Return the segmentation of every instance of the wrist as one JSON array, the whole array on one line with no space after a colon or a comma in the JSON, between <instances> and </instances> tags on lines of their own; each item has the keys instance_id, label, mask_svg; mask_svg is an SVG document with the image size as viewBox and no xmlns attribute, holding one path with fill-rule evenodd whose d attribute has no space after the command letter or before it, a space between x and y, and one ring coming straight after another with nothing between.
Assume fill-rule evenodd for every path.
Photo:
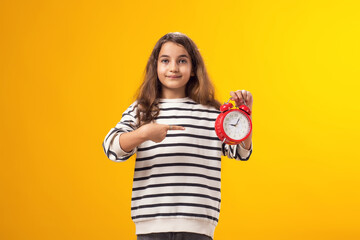
<instances>
[{"instance_id":1,"label":"wrist","mask_svg":"<svg viewBox=\"0 0 360 240\"><path fill-rule=\"evenodd\" d=\"M147 133L148 131L147 132L147 127L148 126L144 125L142 126L136 130L137 134L137 136L141 141L142 142L149 140L149 138Z\"/></svg>"}]
</instances>

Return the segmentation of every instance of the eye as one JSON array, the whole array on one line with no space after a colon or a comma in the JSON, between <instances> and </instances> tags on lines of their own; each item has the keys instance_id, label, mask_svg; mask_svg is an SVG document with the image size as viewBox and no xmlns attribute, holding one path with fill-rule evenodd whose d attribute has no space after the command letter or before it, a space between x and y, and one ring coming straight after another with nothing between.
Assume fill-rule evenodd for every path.
<instances>
[{"instance_id":1,"label":"eye","mask_svg":"<svg viewBox=\"0 0 360 240\"><path fill-rule=\"evenodd\" d=\"M162 59L161 62L168 61L167 59Z\"/></svg>"},{"instance_id":2,"label":"eye","mask_svg":"<svg viewBox=\"0 0 360 240\"><path fill-rule=\"evenodd\" d=\"M183 63L187 63L187 60L183 59L181 59L180 62Z\"/></svg>"}]
</instances>

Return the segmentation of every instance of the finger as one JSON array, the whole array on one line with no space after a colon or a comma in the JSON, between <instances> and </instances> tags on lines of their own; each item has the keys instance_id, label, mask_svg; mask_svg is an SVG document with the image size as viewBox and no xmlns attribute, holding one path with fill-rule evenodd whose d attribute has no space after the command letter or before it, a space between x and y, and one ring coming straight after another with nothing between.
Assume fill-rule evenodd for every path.
<instances>
[{"instance_id":1,"label":"finger","mask_svg":"<svg viewBox=\"0 0 360 240\"><path fill-rule=\"evenodd\" d=\"M251 93L249 91L243 90L239 90L238 93L239 94L241 95L241 100L243 104L248 105L251 101Z\"/></svg>"},{"instance_id":2,"label":"finger","mask_svg":"<svg viewBox=\"0 0 360 240\"><path fill-rule=\"evenodd\" d=\"M185 128L181 126L171 125L170 124L168 130L185 130Z\"/></svg>"},{"instance_id":3,"label":"finger","mask_svg":"<svg viewBox=\"0 0 360 240\"><path fill-rule=\"evenodd\" d=\"M233 91L230 92L231 98L232 101L236 101L238 98L237 94Z\"/></svg>"},{"instance_id":4,"label":"finger","mask_svg":"<svg viewBox=\"0 0 360 240\"><path fill-rule=\"evenodd\" d=\"M253 101L253 97L251 93L252 92L246 91L247 96L246 97L246 102L249 107L252 105Z\"/></svg>"},{"instance_id":5,"label":"finger","mask_svg":"<svg viewBox=\"0 0 360 240\"><path fill-rule=\"evenodd\" d=\"M248 94L246 93L249 93L245 90L241 90L240 94L242 95L242 99L243 99L245 105L248 101Z\"/></svg>"},{"instance_id":6,"label":"finger","mask_svg":"<svg viewBox=\"0 0 360 240\"><path fill-rule=\"evenodd\" d=\"M252 95L248 90L247 92L247 102L250 104L252 101Z\"/></svg>"},{"instance_id":7,"label":"finger","mask_svg":"<svg viewBox=\"0 0 360 240\"><path fill-rule=\"evenodd\" d=\"M239 90L235 91L231 91L230 94L232 96L231 100L235 101L236 107L238 107L241 103L241 94L238 94L238 92Z\"/></svg>"},{"instance_id":8,"label":"finger","mask_svg":"<svg viewBox=\"0 0 360 240\"><path fill-rule=\"evenodd\" d=\"M237 90L236 92L240 99L241 98L243 101L244 97L245 90Z\"/></svg>"},{"instance_id":9,"label":"finger","mask_svg":"<svg viewBox=\"0 0 360 240\"><path fill-rule=\"evenodd\" d=\"M233 92L235 96L233 100L235 101L236 105L237 106L241 105L243 101L243 98L240 91L242 90L238 90L234 92Z\"/></svg>"}]
</instances>

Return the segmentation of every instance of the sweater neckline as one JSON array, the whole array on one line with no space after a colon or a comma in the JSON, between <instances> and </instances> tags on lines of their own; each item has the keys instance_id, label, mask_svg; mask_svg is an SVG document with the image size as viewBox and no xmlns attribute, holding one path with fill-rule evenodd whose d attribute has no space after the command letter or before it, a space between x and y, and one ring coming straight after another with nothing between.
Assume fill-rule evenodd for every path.
<instances>
[{"instance_id":1,"label":"sweater neckline","mask_svg":"<svg viewBox=\"0 0 360 240\"><path fill-rule=\"evenodd\" d=\"M168 103L175 103L179 102L194 101L191 98L187 97L183 98L179 98L169 99L163 98L159 98L159 102Z\"/></svg>"}]
</instances>

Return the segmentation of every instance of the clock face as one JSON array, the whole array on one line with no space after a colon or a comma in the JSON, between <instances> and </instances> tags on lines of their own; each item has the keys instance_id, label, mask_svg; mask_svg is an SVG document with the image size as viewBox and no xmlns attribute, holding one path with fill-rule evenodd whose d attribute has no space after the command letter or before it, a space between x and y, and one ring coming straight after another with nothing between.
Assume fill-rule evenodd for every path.
<instances>
[{"instance_id":1,"label":"clock face","mask_svg":"<svg viewBox=\"0 0 360 240\"><path fill-rule=\"evenodd\" d=\"M223 123L223 128L227 136L235 140L239 140L244 138L245 137L246 137L250 130L251 129L249 120L248 119L245 115L246 114L239 111L230 111L225 117Z\"/></svg>"}]
</instances>

